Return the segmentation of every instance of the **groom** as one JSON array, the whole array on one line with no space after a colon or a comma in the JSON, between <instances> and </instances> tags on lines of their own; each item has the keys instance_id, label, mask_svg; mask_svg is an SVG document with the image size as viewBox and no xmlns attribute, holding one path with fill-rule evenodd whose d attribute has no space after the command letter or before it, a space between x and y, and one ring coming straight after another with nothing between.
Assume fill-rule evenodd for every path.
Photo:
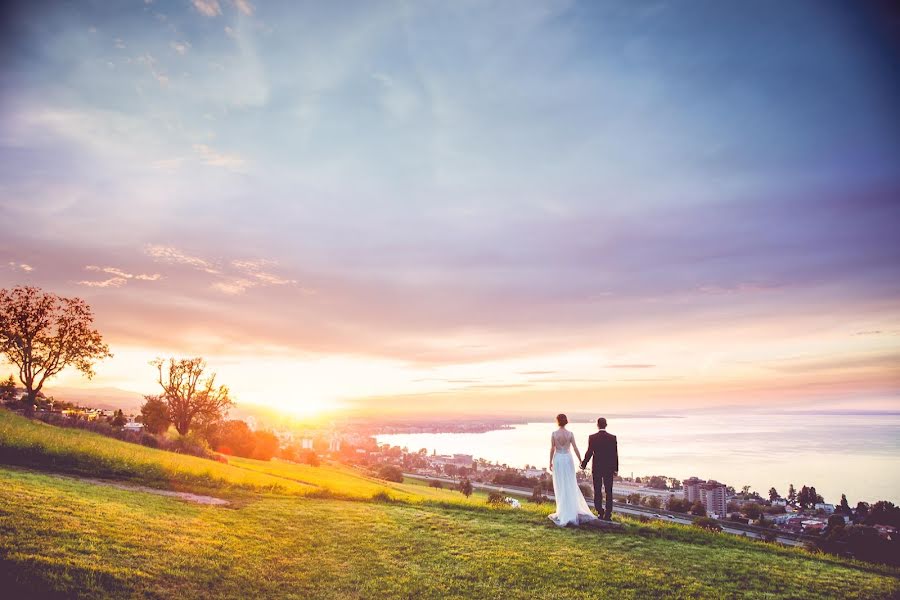
<instances>
[{"instance_id":1,"label":"groom","mask_svg":"<svg viewBox=\"0 0 900 600\"><path fill-rule=\"evenodd\" d=\"M599 431L589 437L588 448L580 467L584 470L589 460L593 457L592 470L594 493L594 505L600 518L611 521L613 496L612 497L613 477L618 473L618 457L616 436L606 433L607 419L600 417L597 422ZM601 510L604 487L606 492L605 515Z\"/></svg>"}]
</instances>

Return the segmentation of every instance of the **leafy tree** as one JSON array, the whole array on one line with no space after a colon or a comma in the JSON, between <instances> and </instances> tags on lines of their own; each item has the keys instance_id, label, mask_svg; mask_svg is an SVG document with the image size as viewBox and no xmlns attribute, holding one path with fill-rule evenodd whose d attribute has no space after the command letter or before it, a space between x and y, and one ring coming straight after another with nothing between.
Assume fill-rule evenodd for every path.
<instances>
[{"instance_id":1,"label":"leafy tree","mask_svg":"<svg viewBox=\"0 0 900 600\"><path fill-rule=\"evenodd\" d=\"M797 502L797 493L795 488L792 482L789 486L788 495L787 499L789 504L795 506Z\"/></svg>"},{"instance_id":2,"label":"leafy tree","mask_svg":"<svg viewBox=\"0 0 900 600\"><path fill-rule=\"evenodd\" d=\"M429 481L429 486L433 488L442 489L443 485L441 481L437 480L433 480Z\"/></svg>"},{"instance_id":3,"label":"leafy tree","mask_svg":"<svg viewBox=\"0 0 900 600\"><path fill-rule=\"evenodd\" d=\"M647 507L654 509L659 509L663 505L659 497L654 495L644 497L644 501Z\"/></svg>"},{"instance_id":4,"label":"leafy tree","mask_svg":"<svg viewBox=\"0 0 900 600\"><path fill-rule=\"evenodd\" d=\"M10 290L0 289L0 353L19 369L19 378L27 391L24 399L27 410L32 410L39 393L47 380L55 376L67 367L73 367L89 379L94 376L94 362L113 356L98 331L92 328L94 317L89 306L81 298L64 298L30 286L18 286Z\"/></svg>"},{"instance_id":5,"label":"leafy tree","mask_svg":"<svg viewBox=\"0 0 900 600\"><path fill-rule=\"evenodd\" d=\"M145 396L145 401L141 408L142 421L144 425L145 431L154 434L164 433L169 428L170 424L167 405L159 396Z\"/></svg>"},{"instance_id":6,"label":"leafy tree","mask_svg":"<svg viewBox=\"0 0 900 600\"><path fill-rule=\"evenodd\" d=\"M853 514L852 512L845 494L842 494L841 497L840 508L839 506L841 512L847 515Z\"/></svg>"},{"instance_id":7,"label":"leafy tree","mask_svg":"<svg viewBox=\"0 0 900 600\"><path fill-rule=\"evenodd\" d=\"M900 507L895 506L892 502L883 500L875 503L870 507L868 514L865 520L865 525L885 525L900 528Z\"/></svg>"},{"instance_id":8,"label":"leafy tree","mask_svg":"<svg viewBox=\"0 0 900 600\"><path fill-rule=\"evenodd\" d=\"M530 496L530 501L537 504L541 504L547 500L543 493L543 489L541 485L536 485L538 486L534 486L531 497Z\"/></svg>"},{"instance_id":9,"label":"leafy tree","mask_svg":"<svg viewBox=\"0 0 900 600\"><path fill-rule=\"evenodd\" d=\"M670 496L666 502L666 509L672 512L684 513L688 513L693 505L687 499Z\"/></svg>"},{"instance_id":10,"label":"leafy tree","mask_svg":"<svg viewBox=\"0 0 900 600\"><path fill-rule=\"evenodd\" d=\"M775 487L771 487L769 491L769 499L772 503L773 502L779 499L779 495L777 491Z\"/></svg>"},{"instance_id":11,"label":"leafy tree","mask_svg":"<svg viewBox=\"0 0 900 600\"><path fill-rule=\"evenodd\" d=\"M19 395L16 388L17 388L16 384L12 375L10 375L8 379L0 383L0 403L8 405L11 405L15 403L19 400Z\"/></svg>"},{"instance_id":12,"label":"leafy tree","mask_svg":"<svg viewBox=\"0 0 900 600\"><path fill-rule=\"evenodd\" d=\"M158 382L163 390L162 397L167 405L169 417L181 436L187 434L197 419L221 419L233 404L228 388L223 385L217 386L215 382L216 374L212 373L203 379L207 366L201 357L186 359L171 358L167 361L159 357L150 363L158 369Z\"/></svg>"},{"instance_id":13,"label":"leafy tree","mask_svg":"<svg viewBox=\"0 0 900 600\"><path fill-rule=\"evenodd\" d=\"M836 513L829 516L827 522L827 528L830 530L835 527L841 527L845 526L845 521L843 517L839 514Z\"/></svg>"},{"instance_id":14,"label":"leafy tree","mask_svg":"<svg viewBox=\"0 0 900 600\"><path fill-rule=\"evenodd\" d=\"M277 453L279 446L278 438L271 432L267 431L256 431L254 434L254 448L249 457L257 460L268 461Z\"/></svg>"},{"instance_id":15,"label":"leafy tree","mask_svg":"<svg viewBox=\"0 0 900 600\"><path fill-rule=\"evenodd\" d=\"M632 493L627 495L626 499L627 503L632 505L636 505L640 504L641 500L641 495L637 493Z\"/></svg>"},{"instance_id":16,"label":"leafy tree","mask_svg":"<svg viewBox=\"0 0 900 600\"><path fill-rule=\"evenodd\" d=\"M119 409L114 412L114 416L110 422L111 425L115 427L123 427L127 423L127 419L123 413L122 409Z\"/></svg>"},{"instance_id":17,"label":"leafy tree","mask_svg":"<svg viewBox=\"0 0 900 600\"><path fill-rule=\"evenodd\" d=\"M472 495L473 491L473 485L469 479L463 479L458 485L459 491L468 498Z\"/></svg>"},{"instance_id":18,"label":"leafy tree","mask_svg":"<svg viewBox=\"0 0 900 600\"><path fill-rule=\"evenodd\" d=\"M668 489L667 481L665 478L658 476L651 476L649 482L647 486L653 489L657 489L664 490Z\"/></svg>"},{"instance_id":19,"label":"leafy tree","mask_svg":"<svg viewBox=\"0 0 900 600\"><path fill-rule=\"evenodd\" d=\"M240 420L229 420L224 423L214 448L222 453L248 458L252 456L256 448L257 439L254 433L244 421Z\"/></svg>"},{"instance_id":20,"label":"leafy tree","mask_svg":"<svg viewBox=\"0 0 900 600\"><path fill-rule=\"evenodd\" d=\"M403 479L402 471L396 466L392 465L383 465L378 472L378 478L398 483L402 483Z\"/></svg>"},{"instance_id":21,"label":"leafy tree","mask_svg":"<svg viewBox=\"0 0 900 600\"><path fill-rule=\"evenodd\" d=\"M746 497L746 496L750 495L750 491L751 487L750 485L745 485L743 486L742 487L742 495Z\"/></svg>"},{"instance_id":22,"label":"leafy tree","mask_svg":"<svg viewBox=\"0 0 900 600\"><path fill-rule=\"evenodd\" d=\"M755 520L759 519L763 512L761 506L756 503L751 502L743 505L741 512L751 520Z\"/></svg>"},{"instance_id":23,"label":"leafy tree","mask_svg":"<svg viewBox=\"0 0 900 600\"><path fill-rule=\"evenodd\" d=\"M690 511L692 515L699 516L706 516L707 513L705 508L701 502L697 501L692 506Z\"/></svg>"}]
</instances>

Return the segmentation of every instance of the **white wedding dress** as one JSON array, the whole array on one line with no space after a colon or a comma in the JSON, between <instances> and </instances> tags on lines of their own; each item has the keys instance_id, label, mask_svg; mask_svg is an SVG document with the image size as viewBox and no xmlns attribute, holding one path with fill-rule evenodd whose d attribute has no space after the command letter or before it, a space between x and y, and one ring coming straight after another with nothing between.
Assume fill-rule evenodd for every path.
<instances>
[{"instance_id":1,"label":"white wedding dress","mask_svg":"<svg viewBox=\"0 0 900 600\"><path fill-rule=\"evenodd\" d=\"M575 462L572 451L575 445L574 434L564 429L559 429L551 435L551 443L554 449L552 478L557 511L548 517L558 526L577 525L598 519L591 512L577 481L576 477Z\"/></svg>"}]
</instances>

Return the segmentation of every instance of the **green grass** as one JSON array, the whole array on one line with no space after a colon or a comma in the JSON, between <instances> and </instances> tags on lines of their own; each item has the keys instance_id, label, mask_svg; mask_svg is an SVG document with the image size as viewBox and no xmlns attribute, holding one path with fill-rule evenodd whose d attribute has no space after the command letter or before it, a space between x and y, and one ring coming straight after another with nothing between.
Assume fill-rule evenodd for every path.
<instances>
[{"instance_id":1,"label":"green grass","mask_svg":"<svg viewBox=\"0 0 900 600\"><path fill-rule=\"evenodd\" d=\"M340 466L318 467L236 459L211 475L221 493L236 500L228 507L203 506L139 491L121 489L35 470L41 462L33 458L27 468L0 466L0 588L8 597L54 595L62 597L181 598L679 598L900 598L900 576L896 570L664 523L641 524L628 520L622 534L557 528L545 518L551 507L488 509L481 498L463 502L461 494L412 483L387 485ZM62 463L68 469L73 461L82 469L104 456L129 480L140 482L133 469L115 466L115 453L123 448L114 440L84 438L79 431L47 429L56 451L85 452L86 458L71 457ZM133 446L125 464L156 467L161 472L204 473L189 457L175 456L175 463L149 449ZM0 448L35 446L34 438L17 439L32 428L0 414ZM208 477L181 477L180 488L209 493ZM371 496L385 489L395 502L374 502ZM270 479L288 484L270 486Z\"/></svg>"}]
</instances>

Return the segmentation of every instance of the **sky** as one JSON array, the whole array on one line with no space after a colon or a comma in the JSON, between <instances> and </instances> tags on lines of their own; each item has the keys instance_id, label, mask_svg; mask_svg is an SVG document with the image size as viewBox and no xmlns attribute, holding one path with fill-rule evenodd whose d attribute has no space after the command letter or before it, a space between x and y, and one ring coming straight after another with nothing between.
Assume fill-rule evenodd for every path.
<instances>
[{"instance_id":1,"label":"sky","mask_svg":"<svg viewBox=\"0 0 900 600\"><path fill-rule=\"evenodd\" d=\"M117 2L34 2L3 5L0 72L0 286L29 285L87 300L115 357L99 365L92 382L66 371L55 385L155 393L152 357L202 355L241 402L306 413L333 409L373 414L513 414L570 411L668 412L741 406L826 410L900 410L900 51L900 19L884 3L778 2L267 2L263 0L124 0Z\"/></svg>"}]
</instances>

